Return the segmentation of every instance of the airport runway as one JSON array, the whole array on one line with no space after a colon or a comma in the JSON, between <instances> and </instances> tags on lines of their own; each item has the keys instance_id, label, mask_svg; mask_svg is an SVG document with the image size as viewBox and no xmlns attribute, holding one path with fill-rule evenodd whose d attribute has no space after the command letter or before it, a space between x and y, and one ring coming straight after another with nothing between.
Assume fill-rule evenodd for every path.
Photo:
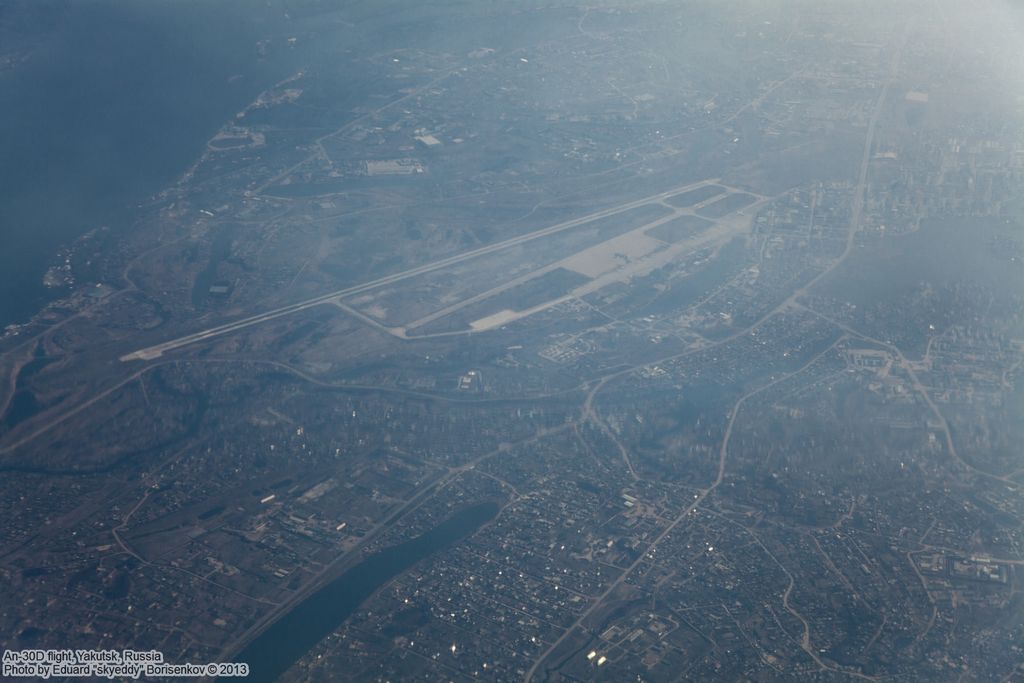
<instances>
[{"instance_id":1,"label":"airport runway","mask_svg":"<svg viewBox=\"0 0 1024 683\"><path fill-rule=\"evenodd\" d=\"M151 360L161 357L164 353L314 307L338 299L447 267L458 263L577 227L595 220L611 216L706 185L718 183L718 179L709 179L606 209L529 233L386 276L358 285L335 291L232 322L227 323L138 350L120 357L121 361Z\"/></svg>"}]
</instances>

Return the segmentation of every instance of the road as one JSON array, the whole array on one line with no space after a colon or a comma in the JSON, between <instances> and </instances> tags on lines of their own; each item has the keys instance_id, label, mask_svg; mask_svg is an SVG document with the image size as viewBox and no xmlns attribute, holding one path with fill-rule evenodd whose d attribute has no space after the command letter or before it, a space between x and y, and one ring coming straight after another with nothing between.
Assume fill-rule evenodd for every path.
<instances>
[{"instance_id":1,"label":"road","mask_svg":"<svg viewBox=\"0 0 1024 683\"><path fill-rule=\"evenodd\" d=\"M647 551L625 570L580 616L534 663L523 678L523 683L530 683L537 671L547 659L607 598L642 563L649 553L709 496L721 483L725 474L727 451L736 417L743 404L751 397L804 370L823 355L834 348L835 343L798 370L783 376L741 397L731 411L720 449L718 473L715 480L706 488L700 491L694 501L657 536L648 547ZM867 129L853 202L845 249L833 264L795 291L780 305L768 313L749 328L734 336L747 332L793 304L817 282L846 260L853 249L856 235L859 230L866 196L867 180L877 125L883 110L893 76L898 70L906 40L896 49L890 68L890 73L877 99ZM597 385L587 398L586 411L595 418L591 406L596 393L608 383L610 376ZM810 648L806 638L801 644L802 649L809 652ZM812 655L818 664L828 669L816 656Z\"/></svg>"},{"instance_id":2,"label":"road","mask_svg":"<svg viewBox=\"0 0 1024 683\"><path fill-rule=\"evenodd\" d=\"M770 382L754 389L739 398L730 412L729 417L720 447L717 473L715 478L708 487L700 490L692 503L667 526L659 534L648 546L646 550L601 594L591 604L534 663L523 678L523 683L529 683L542 663L620 586L645 561L661 542L704 502L721 484L725 477L729 445L737 416L746 401L752 397L804 371L825 355L833 350L845 337L841 337L814 356L798 369L782 375Z\"/></svg>"}]
</instances>

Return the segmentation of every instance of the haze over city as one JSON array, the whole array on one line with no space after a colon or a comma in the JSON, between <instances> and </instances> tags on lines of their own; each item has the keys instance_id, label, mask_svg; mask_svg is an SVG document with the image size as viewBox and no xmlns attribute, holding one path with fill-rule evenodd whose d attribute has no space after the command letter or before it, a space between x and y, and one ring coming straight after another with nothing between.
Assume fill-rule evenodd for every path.
<instances>
[{"instance_id":1,"label":"haze over city","mask_svg":"<svg viewBox=\"0 0 1024 683\"><path fill-rule=\"evenodd\" d=\"M5 677L243 678L255 681L1014 681L1024 677L1024 68L1024 6L1008 0L777 0L440 2L307 0L10 0L0 5L0 525L0 645Z\"/></svg>"}]
</instances>

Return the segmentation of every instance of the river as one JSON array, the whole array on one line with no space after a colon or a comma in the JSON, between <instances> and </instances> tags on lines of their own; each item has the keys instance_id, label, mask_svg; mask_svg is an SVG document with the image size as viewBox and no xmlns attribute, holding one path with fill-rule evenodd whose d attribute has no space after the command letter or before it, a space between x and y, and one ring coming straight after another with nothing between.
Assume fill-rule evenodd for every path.
<instances>
[{"instance_id":1,"label":"river","mask_svg":"<svg viewBox=\"0 0 1024 683\"><path fill-rule=\"evenodd\" d=\"M16 38L27 59L0 72L0 327L27 320L45 304L65 292L45 288L41 279L60 248L100 225L127 230L135 217L131 209L170 184L195 161L210 136L264 89L290 73L301 57L297 51L278 50L261 59L256 42L290 28L281 8L245 0L148 0L139 3L120 0L77 0L56 11L55 20L36 25L25 18ZM15 3L7 11L19 12Z\"/></svg>"},{"instance_id":2,"label":"river","mask_svg":"<svg viewBox=\"0 0 1024 683\"><path fill-rule=\"evenodd\" d=\"M233 659L250 665L250 673L246 683L268 683L275 680L325 637L340 626L371 595L389 581L421 560L442 550L470 535L498 514L498 506L493 503L483 503L459 511L437 526L417 537L373 554L306 598L253 641Z\"/></svg>"}]
</instances>

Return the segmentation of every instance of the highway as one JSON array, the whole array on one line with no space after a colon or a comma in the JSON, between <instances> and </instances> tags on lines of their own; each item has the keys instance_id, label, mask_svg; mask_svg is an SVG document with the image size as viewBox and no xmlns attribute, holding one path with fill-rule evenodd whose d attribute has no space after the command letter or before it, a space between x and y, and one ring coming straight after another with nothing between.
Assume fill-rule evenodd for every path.
<instances>
[{"instance_id":1,"label":"highway","mask_svg":"<svg viewBox=\"0 0 1024 683\"><path fill-rule=\"evenodd\" d=\"M737 416L748 399L807 369L844 339L845 334L795 372L785 374L769 383L756 388L740 397L730 412L720 448L717 476L707 488L699 490L694 499L647 547L644 553L639 557L589 605L567 629L534 661L522 679L522 683L530 683L548 659L576 630L582 628L585 622L608 598L644 561L670 533L692 514L721 484L725 478L728 448ZM877 127L892 81L891 75L884 84L877 99L866 133L844 251L831 265L794 292L784 302L764 316L753 325L720 342L728 341L757 327L766 320L792 305L815 284L847 259L854 248L856 235L859 231L865 199L871 157ZM830 665L821 660L810 644L810 630L807 621L789 605L789 598L793 585L793 576L783 567L790 580L783 599L784 607L802 621L804 630L799 645L822 669L865 680L877 680L873 677ZM592 408L594 397L615 375L608 375L587 396L583 414L604 429L603 423ZM906 38L893 55L890 74L895 74L900 63ZM627 453L623 448L623 456L632 472Z\"/></svg>"}]
</instances>

